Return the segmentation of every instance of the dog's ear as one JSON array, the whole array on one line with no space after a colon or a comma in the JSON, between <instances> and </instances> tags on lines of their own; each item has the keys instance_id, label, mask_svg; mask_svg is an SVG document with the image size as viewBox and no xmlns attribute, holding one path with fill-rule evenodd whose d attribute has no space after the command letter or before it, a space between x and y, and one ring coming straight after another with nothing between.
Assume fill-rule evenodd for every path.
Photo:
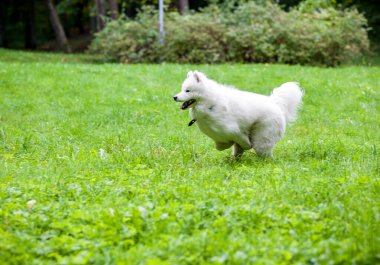
<instances>
[{"instance_id":1,"label":"dog's ear","mask_svg":"<svg viewBox=\"0 0 380 265\"><path fill-rule=\"evenodd\" d=\"M187 74L187 78L188 78L193 75L193 72L191 71L190 70Z\"/></svg>"},{"instance_id":2,"label":"dog's ear","mask_svg":"<svg viewBox=\"0 0 380 265\"><path fill-rule=\"evenodd\" d=\"M206 76L202 73L197 71L194 71L194 76L196 80L198 83L202 81L205 77Z\"/></svg>"}]
</instances>

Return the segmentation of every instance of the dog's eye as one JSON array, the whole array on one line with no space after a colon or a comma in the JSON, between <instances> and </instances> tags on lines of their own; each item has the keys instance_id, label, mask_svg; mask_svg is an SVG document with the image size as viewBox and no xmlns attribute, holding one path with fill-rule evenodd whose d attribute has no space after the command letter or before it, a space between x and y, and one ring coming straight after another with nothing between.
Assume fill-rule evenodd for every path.
<instances>
[{"instance_id":1,"label":"dog's eye","mask_svg":"<svg viewBox=\"0 0 380 265\"><path fill-rule=\"evenodd\" d=\"M185 92L190 92L190 90L186 90Z\"/></svg>"}]
</instances>

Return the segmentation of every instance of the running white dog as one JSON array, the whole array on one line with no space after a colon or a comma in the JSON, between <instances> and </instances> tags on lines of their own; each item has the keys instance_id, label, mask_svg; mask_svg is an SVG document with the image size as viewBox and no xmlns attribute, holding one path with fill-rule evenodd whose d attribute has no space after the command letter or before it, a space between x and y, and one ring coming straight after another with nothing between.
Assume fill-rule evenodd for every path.
<instances>
[{"instance_id":1,"label":"running white dog","mask_svg":"<svg viewBox=\"0 0 380 265\"><path fill-rule=\"evenodd\" d=\"M190 107L190 113L193 120L189 124L190 127L195 121L200 130L215 141L215 146L217 150L224 150L233 146L233 155L238 156L242 155L244 151L253 148L259 156L266 157L272 157L272 150L276 144L285 133L286 124L296 119L297 110L301 102L303 93L297 83L293 82L288 82L273 90L272 94L268 96L238 90L234 88L222 85L214 81L207 78L203 73L195 71L188 73L186 78L182 85L182 91L173 97L175 101L184 102L181 107L183 110Z\"/></svg>"}]
</instances>

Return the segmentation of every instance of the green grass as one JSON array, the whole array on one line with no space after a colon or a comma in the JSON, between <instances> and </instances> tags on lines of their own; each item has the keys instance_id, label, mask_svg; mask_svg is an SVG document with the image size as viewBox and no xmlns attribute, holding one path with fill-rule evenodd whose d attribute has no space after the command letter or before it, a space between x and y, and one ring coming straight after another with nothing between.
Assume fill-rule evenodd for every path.
<instances>
[{"instance_id":1,"label":"green grass","mask_svg":"<svg viewBox=\"0 0 380 265\"><path fill-rule=\"evenodd\" d=\"M8 50L0 48L0 62L11 62L34 63L42 62L59 63L99 63L103 61L102 58L96 55L84 54L69 54L59 53L29 52L14 50Z\"/></svg>"},{"instance_id":2,"label":"green grass","mask_svg":"<svg viewBox=\"0 0 380 265\"><path fill-rule=\"evenodd\" d=\"M351 66L333 69L282 65L149 65L85 64L70 56L20 53L2 50L0 54L0 264L375 264L380 262L380 88L380 67ZM219 152L214 149L213 142L199 131L196 126L186 127L191 118L171 98L179 90L187 70L202 70L211 78L246 90L267 94L275 87L286 81L299 81L306 92L299 118L274 150L275 160L265 161L258 158L252 150L238 160L231 159L230 151ZM26 206L29 200L37 200L33 207Z\"/></svg>"}]
</instances>

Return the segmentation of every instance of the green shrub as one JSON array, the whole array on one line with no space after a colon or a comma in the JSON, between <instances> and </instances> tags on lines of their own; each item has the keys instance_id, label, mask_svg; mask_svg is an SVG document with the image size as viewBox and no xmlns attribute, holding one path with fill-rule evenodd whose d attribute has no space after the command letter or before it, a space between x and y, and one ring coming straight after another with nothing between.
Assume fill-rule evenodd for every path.
<instances>
[{"instance_id":1,"label":"green shrub","mask_svg":"<svg viewBox=\"0 0 380 265\"><path fill-rule=\"evenodd\" d=\"M184 63L260 62L271 62L333 66L352 58L368 50L369 44L367 34L365 18L355 10L338 10L328 5L321 5L324 9L319 9L313 5L313 1L305 1L296 9L286 12L277 5L263 0L260 4L252 1L247 3L242 3L233 9L229 8L220 9L214 5L199 12L183 16L168 12L165 17L165 45L161 47L158 43L157 14L153 9L144 9L135 20L122 19L109 23L103 31L97 34L90 48L91 52L103 54L107 58L126 63L141 63L162 61Z\"/></svg>"},{"instance_id":2,"label":"green shrub","mask_svg":"<svg viewBox=\"0 0 380 265\"><path fill-rule=\"evenodd\" d=\"M215 21L209 18L206 14L202 13L188 16L182 16L176 15L167 21L166 34L166 44L163 48L163 60L171 62L188 63L220 63L226 61L227 48L226 37L226 27L223 23Z\"/></svg>"},{"instance_id":3,"label":"green shrub","mask_svg":"<svg viewBox=\"0 0 380 265\"><path fill-rule=\"evenodd\" d=\"M240 6L230 15L228 21L229 29L227 33L229 48L229 58L231 61L248 62L276 62L276 41L280 32L278 31L277 22L283 20L286 13L281 10L279 6L270 3L258 5L254 1Z\"/></svg>"},{"instance_id":4,"label":"green shrub","mask_svg":"<svg viewBox=\"0 0 380 265\"><path fill-rule=\"evenodd\" d=\"M355 10L350 10L344 12L331 8L321 10L309 13L305 13L298 10L293 10L287 14L287 24L292 25L291 27L283 27L281 32L282 42L279 46L277 54L279 62L290 63L308 64L333 66L357 56L364 52L368 51L369 43L366 28L365 30L366 21L363 16Z\"/></svg>"},{"instance_id":5,"label":"green shrub","mask_svg":"<svg viewBox=\"0 0 380 265\"><path fill-rule=\"evenodd\" d=\"M228 35L229 54L232 60L247 62L275 62L295 64L305 64L333 66L358 55L368 50L369 43L365 27L366 21L363 16L355 10L340 11L329 7L320 10L316 8L312 9L307 0L300 7L289 12L285 12L277 5L271 3L259 4L252 2L242 5L233 12L229 21L230 29Z\"/></svg>"},{"instance_id":6,"label":"green shrub","mask_svg":"<svg viewBox=\"0 0 380 265\"><path fill-rule=\"evenodd\" d=\"M90 52L100 54L104 56L106 60L116 61L124 63L143 63L158 62L160 58L158 39L159 39L159 35L155 27L156 25L156 14L150 9L146 9L133 21L122 17L118 20L112 21L108 23L104 30L96 34L96 36L91 45Z\"/></svg>"}]
</instances>

